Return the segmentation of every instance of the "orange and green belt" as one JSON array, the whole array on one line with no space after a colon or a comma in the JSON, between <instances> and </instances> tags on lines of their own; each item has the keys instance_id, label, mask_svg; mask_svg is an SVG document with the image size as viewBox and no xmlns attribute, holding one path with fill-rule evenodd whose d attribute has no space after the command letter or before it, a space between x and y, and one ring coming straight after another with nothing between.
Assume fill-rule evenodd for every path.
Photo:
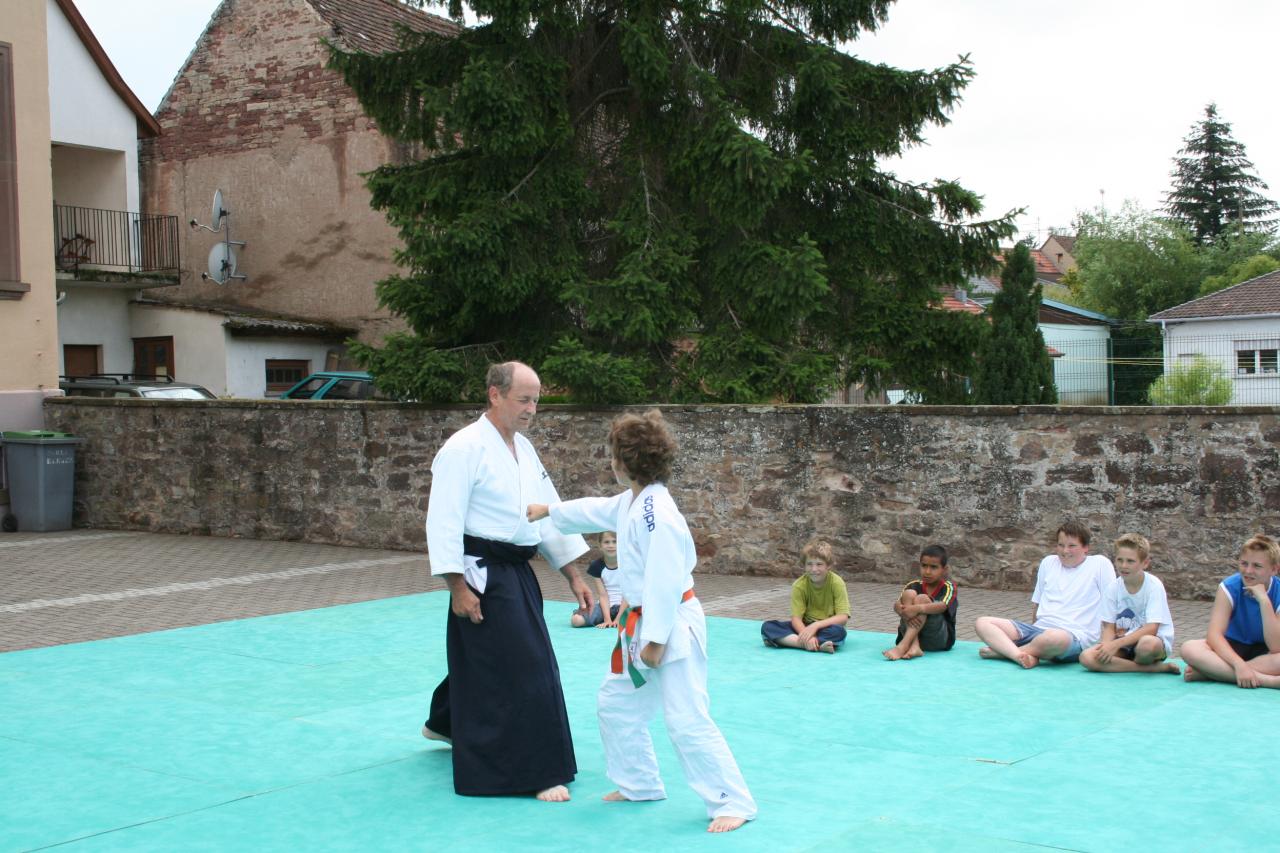
<instances>
[{"instance_id":1,"label":"orange and green belt","mask_svg":"<svg viewBox=\"0 0 1280 853\"><path fill-rule=\"evenodd\" d=\"M642 606L624 608L618 619L618 639L612 652L611 665L611 672L618 675L623 672L624 656L626 660L626 669L634 685L637 689L645 684L646 680L632 660L629 650L631 642L635 637L636 627L642 614ZM694 588L690 587L682 596L681 604L695 598ZM624 646L627 650L624 655Z\"/></svg>"}]
</instances>

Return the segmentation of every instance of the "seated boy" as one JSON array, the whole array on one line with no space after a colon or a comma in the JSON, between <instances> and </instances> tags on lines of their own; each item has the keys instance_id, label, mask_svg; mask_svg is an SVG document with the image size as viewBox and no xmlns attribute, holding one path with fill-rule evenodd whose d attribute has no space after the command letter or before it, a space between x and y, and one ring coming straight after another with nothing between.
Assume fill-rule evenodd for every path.
<instances>
[{"instance_id":1,"label":"seated boy","mask_svg":"<svg viewBox=\"0 0 1280 853\"><path fill-rule=\"evenodd\" d=\"M1207 639L1186 641L1180 650L1186 665L1184 676L1185 681L1209 680L1235 684L1242 688L1280 687L1280 582L1276 575L1280 567L1280 545L1270 537L1260 534L1245 542L1239 557L1239 571L1225 579L1218 588L1210 618Z\"/></svg>"},{"instance_id":2,"label":"seated boy","mask_svg":"<svg viewBox=\"0 0 1280 853\"><path fill-rule=\"evenodd\" d=\"M593 606L589 611L583 608L576 609L571 616L571 626L575 628L593 626L604 628L617 627L616 619L623 606L618 561L617 537L614 531L601 532L600 545L601 557L591 562L586 573L595 580L597 596Z\"/></svg>"},{"instance_id":3,"label":"seated boy","mask_svg":"<svg viewBox=\"0 0 1280 853\"><path fill-rule=\"evenodd\" d=\"M846 585L842 578L831 570L834 566L833 549L829 543L814 539L801 550L805 560L805 573L793 583L791 594L791 619L768 620L762 624L761 633L765 645L834 653L848 635L844 625L850 617L850 608Z\"/></svg>"},{"instance_id":4,"label":"seated boy","mask_svg":"<svg viewBox=\"0 0 1280 853\"><path fill-rule=\"evenodd\" d=\"M923 656L926 651L943 651L952 649L956 639L956 618L958 607L958 598L954 586L947 578L948 553L943 546L934 544L923 549L919 558L920 578L908 584L893 605L894 611L900 618L895 646L882 652L888 660L912 659Z\"/></svg>"},{"instance_id":5,"label":"seated boy","mask_svg":"<svg viewBox=\"0 0 1280 853\"><path fill-rule=\"evenodd\" d=\"M1039 565L1032 600L1032 624L998 617L978 617L974 629L987 645L978 651L983 658L1007 659L1029 669L1035 667L1043 658L1062 663L1075 661L1083 650L1097 641L1100 623L1103 592L1115 578L1113 566L1105 556L1089 554L1090 532L1081 522L1071 521L1059 526L1057 533L1057 553L1045 557Z\"/></svg>"},{"instance_id":6,"label":"seated boy","mask_svg":"<svg viewBox=\"0 0 1280 853\"><path fill-rule=\"evenodd\" d=\"M1166 659L1173 651L1174 629L1165 590L1161 581L1148 571L1150 564L1150 546L1146 537L1133 533L1127 533L1116 539L1113 562L1119 576L1108 588L1104 596L1100 641L1080 655L1080 664L1095 672L1149 672L1178 674L1181 668Z\"/></svg>"}]
</instances>

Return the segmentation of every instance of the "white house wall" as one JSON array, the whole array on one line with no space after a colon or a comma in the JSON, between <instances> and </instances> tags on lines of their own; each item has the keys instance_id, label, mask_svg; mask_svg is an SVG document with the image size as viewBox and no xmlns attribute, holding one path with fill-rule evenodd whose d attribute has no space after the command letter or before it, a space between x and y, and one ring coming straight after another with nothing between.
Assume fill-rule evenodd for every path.
<instances>
[{"instance_id":1,"label":"white house wall","mask_svg":"<svg viewBox=\"0 0 1280 853\"><path fill-rule=\"evenodd\" d=\"M61 10L53 0L46 0L48 26L49 86L51 137L52 143L120 152L124 154L116 183L119 187L119 202L112 208L135 211L139 210L137 154L137 116L111 87ZM61 204L73 204L77 202L58 197L55 191L55 201Z\"/></svg>"},{"instance_id":2,"label":"white house wall","mask_svg":"<svg viewBox=\"0 0 1280 853\"><path fill-rule=\"evenodd\" d=\"M1234 389L1231 405L1280 405L1280 374L1244 376L1237 375L1235 341L1280 338L1280 318L1273 318L1222 320L1172 324L1166 324L1164 330L1164 365L1166 371L1198 354L1215 361L1233 381Z\"/></svg>"},{"instance_id":3,"label":"white house wall","mask_svg":"<svg viewBox=\"0 0 1280 853\"><path fill-rule=\"evenodd\" d=\"M66 374L64 354L66 345L97 346L101 348L101 370L110 373L128 373L133 371L133 348L129 330L129 301L133 294L125 290L109 290L86 286L76 286L61 282L61 286L66 295L58 309L59 359L59 374Z\"/></svg>"},{"instance_id":4,"label":"white house wall","mask_svg":"<svg viewBox=\"0 0 1280 853\"><path fill-rule=\"evenodd\" d=\"M320 342L302 340L295 338L267 338L230 336L228 342L228 396L243 398L261 398L266 396L266 360L305 360L309 362L308 372L325 370L327 354L336 347Z\"/></svg>"},{"instance_id":5,"label":"white house wall","mask_svg":"<svg viewBox=\"0 0 1280 853\"><path fill-rule=\"evenodd\" d=\"M1039 327L1047 345L1063 352L1063 357L1052 359L1059 403L1075 405L1107 405L1109 401L1109 387L1107 361L1109 356L1110 327L1042 323Z\"/></svg>"},{"instance_id":6,"label":"white house wall","mask_svg":"<svg viewBox=\"0 0 1280 853\"><path fill-rule=\"evenodd\" d=\"M133 338L172 337L174 354L174 378L179 381L196 383L203 386L217 396L222 397L228 395L227 348L227 334L223 327L224 317L217 313L134 304L130 306L129 326Z\"/></svg>"}]
</instances>

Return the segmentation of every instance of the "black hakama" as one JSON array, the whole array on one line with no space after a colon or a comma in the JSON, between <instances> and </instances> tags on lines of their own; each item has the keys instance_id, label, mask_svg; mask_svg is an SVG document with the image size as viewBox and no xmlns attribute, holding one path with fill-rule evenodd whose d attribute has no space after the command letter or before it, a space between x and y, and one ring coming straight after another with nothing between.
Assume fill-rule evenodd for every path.
<instances>
[{"instance_id":1,"label":"black hakama","mask_svg":"<svg viewBox=\"0 0 1280 853\"><path fill-rule=\"evenodd\" d=\"M471 796L527 794L572 781L577 769L558 668L543 615L543 600L539 583L529 562L537 548L466 537L464 553L480 558L480 565L487 569L486 589L479 597L484 620L478 625L449 611L447 631L448 674L433 694L428 728L451 739L455 792Z\"/></svg>"}]
</instances>

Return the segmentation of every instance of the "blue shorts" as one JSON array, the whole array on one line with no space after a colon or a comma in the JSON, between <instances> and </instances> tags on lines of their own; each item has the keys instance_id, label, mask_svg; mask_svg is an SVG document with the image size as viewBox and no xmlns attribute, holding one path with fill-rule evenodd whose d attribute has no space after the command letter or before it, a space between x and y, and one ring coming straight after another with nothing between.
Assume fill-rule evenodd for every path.
<instances>
[{"instance_id":1,"label":"blue shorts","mask_svg":"<svg viewBox=\"0 0 1280 853\"><path fill-rule=\"evenodd\" d=\"M1020 636L1015 642L1016 646L1021 647L1029 643L1038 636L1044 633L1045 629L1016 620L1009 620L1017 629ZM1083 648L1077 639L1070 632L1066 632L1071 638L1071 643L1068 649L1062 654L1050 659L1055 662L1065 663L1077 661Z\"/></svg>"}]
</instances>

